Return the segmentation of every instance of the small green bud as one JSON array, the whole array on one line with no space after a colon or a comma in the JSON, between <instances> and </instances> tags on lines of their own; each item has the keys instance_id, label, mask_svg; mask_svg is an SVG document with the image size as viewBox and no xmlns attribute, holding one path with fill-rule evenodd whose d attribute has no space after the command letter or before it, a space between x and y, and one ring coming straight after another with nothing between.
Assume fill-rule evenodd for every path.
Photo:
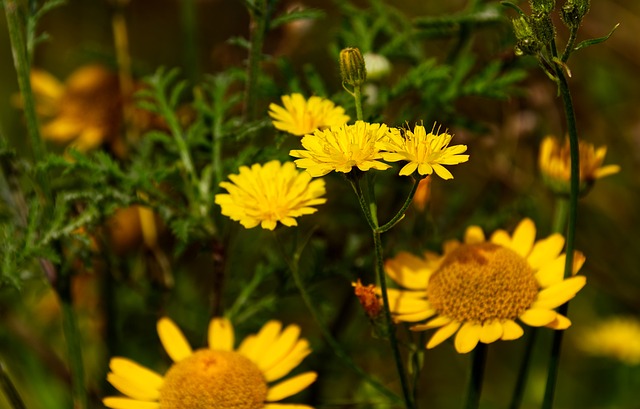
<instances>
[{"instance_id":1,"label":"small green bud","mask_svg":"<svg viewBox=\"0 0 640 409\"><path fill-rule=\"evenodd\" d=\"M554 10L555 6L555 0L530 0L530 4L533 14L550 14Z\"/></svg>"},{"instance_id":2,"label":"small green bud","mask_svg":"<svg viewBox=\"0 0 640 409\"><path fill-rule=\"evenodd\" d=\"M565 24L570 28L577 28L580 24L584 16L588 13L590 6L590 0L567 0L562 8L561 13L561 17Z\"/></svg>"},{"instance_id":3,"label":"small green bud","mask_svg":"<svg viewBox=\"0 0 640 409\"><path fill-rule=\"evenodd\" d=\"M365 82L367 75L365 63L363 56L358 48L345 48L340 53L340 69L343 83L355 86L359 86Z\"/></svg>"},{"instance_id":4,"label":"small green bud","mask_svg":"<svg viewBox=\"0 0 640 409\"><path fill-rule=\"evenodd\" d=\"M525 16L520 16L512 21L517 41L516 47L515 49L516 55L532 55L537 53L542 49L542 45L535 34L529 22L529 18Z\"/></svg>"},{"instance_id":5,"label":"small green bud","mask_svg":"<svg viewBox=\"0 0 640 409\"><path fill-rule=\"evenodd\" d=\"M550 44L554 40L555 34L555 28L551 19L550 14L540 13L534 13L530 18L530 24L533 31L537 39L541 44L546 45Z\"/></svg>"}]
</instances>

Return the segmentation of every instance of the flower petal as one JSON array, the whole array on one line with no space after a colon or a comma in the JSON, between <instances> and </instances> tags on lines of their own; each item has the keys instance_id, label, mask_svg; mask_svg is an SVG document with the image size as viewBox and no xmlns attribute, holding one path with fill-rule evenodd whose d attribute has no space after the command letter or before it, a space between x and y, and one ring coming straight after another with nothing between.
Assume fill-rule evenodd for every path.
<instances>
[{"instance_id":1,"label":"flower petal","mask_svg":"<svg viewBox=\"0 0 640 409\"><path fill-rule=\"evenodd\" d=\"M527 259L528 263L532 268L537 269L549 262L557 258L562 250L565 242L564 237L560 234L556 233L543 240L537 241Z\"/></svg>"},{"instance_id":2,"label":"flower petal","mask_svg":"<svg viewBox=\"0 0 640 409\"><path fill-rule=\"evenodd\" d=\"M502 322L503 334L501 338L503 340L514 340L520 338L524 333L522 327L512 320L506 320Z\"/></svg>"},{"instance_id":3,"label":"flower petal","mask_svg":"<svg viewBox=\"0 0 640 409\"><path fill-rule=\"evenodd\" d=\"M224 318L215 318L210 321L208 332L208 338L209 348L213 350L232 351L234 344L234 330L232 325L228 319Z\"/></svg>"},{"instance_id":4,"label":"flower petal","mask_svg":"<svg viewBox=\"0 0 640 409\"><path fill-rule=\"evenodd\" d=\"M459 329L461 324L458 322L453 321L437 330L433 335L426 345L426 349L431 349L435 347L443 342L449 338Z\"/></svg>"},{"instance_id":5,"label":"flower petal","mask_svg":"<svg viewBox=\"0 0 640 409\"><path fill-rule=\"evenodd\" d=\"M256 363L261 370L265 371L271 368L287 357L291 353L299 338L300 332L300 327L292 324L286 327L279 336L277 340L273 343L269 353L260 357Z\"/></svg>"},{"instance_id":6,"label":"flower petal","mask_svg":"<svg viewBox=\"0 0 640 409\"><path fill-rule=\"evenodd\" d=\"M533 327L537 327L544 326L550 323L556 319L557 312L547 309L530 309L527 310L519 316L519 319L526 324Z\"/></svg>"},{"instance_id":7,"label":"flower petal","mask_svg":"<svg viewBox=\"0 0 640 409\"><path fill-rule=\"evenodd\" d=\"M308 341L304 339L300 339L296 344L288 355L269 369L263 372L267 382L271 382L279 379L286 375L297 366L301 363L303 359L311 353Z\"/></svg>"},{"instance_id":8,"label":"flower petal","mask_svg":"<svg viewBox=\"0 0 640 409\"><path fill-rule=\"evenodd\" d=\"M470 226L465 230L464 242L467 244L472 244L481 243L486 241L484 233L482 229L478 226Z\"/></svg>"},{"instance_id":9,"label":"flower petal","mask_svg":"<svg viewBox=\"0 0 640 409\"><path fill-rule=\"evenodd\" d=\"M511 249L523 257L527 257L531 251L535 240L536 230L535 225L531 219L525 217L516 228L513 234L511 246Z\"/></svg>"},{"instance_id":10,"label":"flower petal","mask_svg":"<svg viewBox=\"0 0 640 409\"><path fill-rule=\"evenodd\" d=\"M545 326L556 330L563 330L569 328L571 325L571 321L566 317L560 314L557 314L555 320L550 323Z\"/></svg>"},{"instance_id":11,"label":"flower petal","mask_svg":"<svg viewBox=\"0 0 640 409\"><path fill-rule=\"evenodd\" d=\"M152 388L140 381L129 379L114 373L107 373L107 381L123 394L133 399L145 401L156 401L159 397L159 390Z\"/></svg>"},{"instance_id":12,"label":"flower petal","mask_svg":"<svg viewBox=\"0 0 640 409\"><path fill-rule=\"evenodd\" d=\"M164 381L162 376L157 373L126 358L115 357L110 360L109 367L113 373L128 379L136 380L154 389L159 389L162 385Z\"/></svg>"},{"instance_id":13,"label":"flower petal","mask_svg":"<svg viewBox=\"0 0 640 409\"><path fill-rule=\"evenodd\" d=\"M503 336L503 327L501 323L497 320L491 322L485 322L482 326L482 331L480 335L480 341L486 344L488 344L496 341Z\"/></svg>"},{"instance_id":14,"label":"flower petal","mask_svg":"<svg viewBox=\"0 0 640 409\"><path fill-rule=\"evenodd\" d=\"M269 388L266 399L267 402L279 401L295 394L303 390L316 380L317 376L316 372L307 372L281 382Z\"/></svg>"},{"instance_id":15,"label":"flower petal","mask_svg":"<svg viewBox=\"0 0 640 409\"><path fill-rule=\"evenodd\" d=\"M169 356L174 362L178 362L187 357L191 356L193 352L189 344L181 331L171 319L164 317L158 321L157 326L158 335L165 350Z\"/></svg>"},{"instance_id":16,"label":"flower petal","mask_svg":"<svg viewBox=\"0 0 640 409\"><path fill-rule=\"evenodd\" d=\"M161 405L157 402L146 402L133 399L126 398L120 397L105 397L102 402L105 406L109 408L116 409L159 409Z\"/></svg>"},{"instance_id":17,"label":"flower petal","mask_svg":"<svg viewBox=\"0 0 640 409\"><path fill-rule=\"evenodd\" d=\"M480 340L480 336L482 332L482 326L481 324L466 322L460 328L455 338L454 342L455 348L457 352L462 354L467 353L474 349Z\"/></svg>"}]
</instances>

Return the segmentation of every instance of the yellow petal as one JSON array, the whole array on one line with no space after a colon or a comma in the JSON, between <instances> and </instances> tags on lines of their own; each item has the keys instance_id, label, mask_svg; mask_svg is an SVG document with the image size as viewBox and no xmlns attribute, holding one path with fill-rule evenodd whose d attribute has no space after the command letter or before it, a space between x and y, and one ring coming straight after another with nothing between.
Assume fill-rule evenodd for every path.
<instances>
[{"instance_id":1,"label":"yellow petal","mask_svg":"<svg viewBox=\"0 0 640 409\"><path fill-rule=\"evenodd\" d=\"M426 349L431 349L435 347L443 342L454 334L460 327L461 323L453 321L442 327L436 331L426 345Z\"/></svg>"},{"instance_id":2,"label":"yellow petal","mask_svg":"<svg viewBox=\"0 0 640 409\"><path fill-rule=\"evenodd\" d=\"M157 402L146 402L127 398L117 397L105 397L102 402L105 406L109 408L116 409L159 409L161 405Z\"/></svg>"},{"instance_id":3,"label":"yellow petal","mask_svg":"<svg viewBox=\"0 0 640 409\"><path fill-rule=\"evenodd\" d=\"M392 313L399 314L407 314L416 313L427 310L431 310L431 304L424 299L410 298L397 298L394 300L390 300L390 309Z\"/></svg>"},{"instance_id":4,"label":"yellow petal","mask_svg":"<svg viewBox=\"0 0 640 409\"><path fill-rule=\"evenodd\" d=\"M269 353L260 358L256 364L262 371L266 371L285 358L291 353L298 340L300 333L300 327L296 325L289 325L285 329L274 343Z\"/></svg>"},{"instance_id":5,"label":"yellow petal","mask_svg":"<svg viewBox=\"0 0 640 409\"><path fill-rule=\"evenodd\" d=\"M251 360L256 363L260 360L261 357L269 353L269 350L279 335L282 327L282 325L279 321L271 320L264 325L255 337L252 343L252 349L245 351L244 355Z\"/></svg>"},{"instance_id":6,"label":"yellow petal","mask_svg":"<svg viewBox=\"0 0 640 409\"><path fill-rule=\"evenodd\" d=\"M552 286L540 291L533 305L551 305L556 304L552 307L544 307L547 308L554 308L565 303L565 302L574 297L577 292L585 286L586 282L586 276L574 276Z\"/></svg>"},{"instance_id":7,"label":"yellow petal","mask_svg":"<svg viewBox=\"0 0 640 409\"><path fill-rule=\"evenodd\" d=\"M522 327L512 320L506 320L501 323L502 324L503 332L501 339L504 340L514 340L520 338L524 333Z\"/></svg>"},{"instance_id":8,"label":"yellow petal","mask_svg":"<svg viewBox=\"0 0 640 409\"><path fill-rule=\"evenodd\" d=\"M491 235L490 240L490 242L500 245L504 247L511 248L511 239L508 233L504 230L499 229L501 230L497 230Z\"/></svg>"},{"instance_id":9,"label":"yellow petal","mask_svg":"<svg viewBox=\"0 0 640 409\"><path fill-rule=\"evenodd\" d=\"M213 350L232 351L234 344L234 330L232 325L228 319L224 318L215 318L210 321L208 332L208 338L209 348Z\"/></svg>"},{"instance_id":10,"label":"yellow petal","mask_svg":"<svg viewBox=\"0 0 640 409\"><path fill-rule=\"evenodd\" d=\"M272 367L264 372L265 379L267 382L271 382L281 378L286 375L297 366L301 363L303 359L311 353L308 341L304 339L300 339L288 355L277 363Z\"/></svg>"},{"instance_id":11,"label":"yellow petal","mask_svg":"<svg viewBox=\"0 0 640 409\"><path fill-rule=\"evenodd\" d=\"M527 257L531 251L535 240L536 230L535 225L531 219L525 217L516 228L513 234L511 246L511 249L523 257Z\"/></svg>"},{"instance_id":12,"label":"yellow petal","mask_svg":"<svg viewBox=\"0 0 640 409\"><path fill-rule=\"evenodd\" d=\"M482 331L480 335L480 341L486 344L494 342L501 338L503 335L503 327L501 323L497 320L491 322L485 322L482 327Z\"/></svg>"},{"instance_id":13,"label":"yellow petal","mask_svg":"<svg viewBox=\"0 0 640 409\"><path fill-rule=\"evenodd\" d=\"M462 325L457 333L454 342L455 348L459 354L460 353L464 354L469 352L475 348L479 341L482 330L482 325L475 323L466 322Z\"/></svg>"},{"instance_id":14,"label":"yellow petal","mask_svg":"<svg viewBox=\"0 0 640 409\"><path fill-rule=\"evenodd\" d=\"M572 273L573 275L577 274L582 267L586 260L586 258L583 253L578 251L574 251L573 264L573 269Z\"/></svg>"},{"instance_id":15,"label":"yellow petal","mask_svg":"<svg viewBox=\"0 0 640 409\"><path fill-rule=\"evenodd\" d=\"M530 326L537 327L544 326L548 324L553 321L556 317L557 313L554 311L546 309L529 309L520 315L519 319L526 324Z\"/></svg>"},{"instance_id":16,"label":"yellow petal","mask_svg":"<svg viewBox=\"0 0 640 409\"><path fill-rule=\"evenodd\" d=\"M566 256L567 255L563 254L554 260L546 264L535 273L535 277L541 287L544 288L550 287L562 281L564 276L564 271L566 260Z\"/></svg>"},{"instance_id":17,"label":"yellow petal","mask_svg":"<svg viewBox=\"0 0 640 409\"><path fill-rule=\"evenodd\" d=\"M401 314L396 316L395 319L399 321L406 322L416 322L424 320L436 314L436 309L427 309L416 313L406 314Z\"/></svg>"},{"instance_id":18,"label":"yellow petal","mask_svg":"<svg viewBox=\"0 0 640 409\"><path fill-rule=\"evenodd\" d=\"M439 316L423 324L414 325L410 329L413 331L421 331L434 328L441 327L448 324L452 321L449 317Z\"/></svg>"},{"instance_id":19,"label":"yellow petal","mask_svg":"<svg viewBox=\"0 0 640 409\"><path fill-rule=\"evenodd\" d=\"M546 325L546 327L558 330L563 330L569 328L571 325L571 321L566 317L560 314L557 314L555 320L550 323Z\"/></svg>"},{"instance_id":20,"label":"yellow petal","mask_svg":"<svg viewBox=\"0 0 640 409\"><path fill-rule=\"evenodd\" d=\"M266 403L263 407L263 409L316 409L312 407L307 405L297 404L286 404L270 403Z\"/></svg>"},{"instance_id":21,"label":"yellow petal","mask_svg":"<svg viewBox=\"0 0 640 409\"><path fill-rule=\"evenodd\" d=\"M163 377L155 372L136 363L128 359L119 357L113 357L110 361L109 367L113 373L129 379L136 380L145 385L156 390L160 388L164 382Z\"/></svg>"},{"instance_id":22,"label":"yellow petal","mask_svg":"<svg viewBox=\"0 0 640 409\"><path fill-rule=\"evenodd\" d=\"M295 394L303 390L316 380L317 376L316 372L307 372L281 382L269 388L266 399L267 402L279 401Z\"/></svg>"},{"instance_id":23,"label":"yellow petal","mask_svg":"<svg viewBox=\"0 0 640 409\"><path fill-rule=\"evenodd\" d=\"M556 233L543 240L537 241L527 259L528 263L532 268L537 269L549 262L557 258L562 250L564 245L564 237L560 234Z\"/></svg>"},{"instance_id":24,"label":"yellow petal","mask_svg":"<svg viewBox=\"0 0 640 409\"><path fill-rule=\"evenodd\" d=\"M486 241L484 233L482 229L478 226L470 226L465 230L464 242L467 244L472 244L481 243Z\"/></svg>"},{"instance_id":25,"label":"yellow petal","mask_svg":"<svg viewBox=\"0 0 640 409\"><path fill-rule=\"evenodd\" d=\"M164 317L158 321L157 326L158 335L165 350L169 356L174 362L178 362L187 357L191 356L193 352L189 344L181 331L171 319Z\"/></svg>"},{"instance_id":26,"label":"yellow petal","mask_svg":"<svg viewBox=\"0 0 640 409\"><path fill-rule=\"evenodd\" d=\"M107 381L123 394L136 400L151 401L156 401L159 397L159 391L144 384L144 383L118 375L114 373L107 373Z\"/></svg>"}]
</instances>

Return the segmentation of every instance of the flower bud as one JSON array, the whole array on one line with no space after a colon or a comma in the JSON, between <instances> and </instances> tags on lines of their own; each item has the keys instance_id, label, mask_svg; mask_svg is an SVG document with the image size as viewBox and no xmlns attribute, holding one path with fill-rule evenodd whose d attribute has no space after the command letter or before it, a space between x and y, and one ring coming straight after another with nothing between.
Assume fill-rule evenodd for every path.
<instances>
[{"instance_id":1,"label":"flower bud","mask_svg":"<svg viewBox=\"0 0 640 409\"><path fill-rule=\"evenodd\" d=\"M363 56L358 48L345 48L340 53L340 69L343 83L355 86L359 86L365 82L367 75L365 63Z\"/></svg>"},{"instance_id":2,"label":"flower bud","mask_svg":"<svg viewBox=\"0 0 640 409\"><path fill-rule=\"evenodd\" d=\"M567 26L571 28L577 28L580 24L584 16L588 13L590 6L590 0L567 0L563 7L562 6L561 15L562 19Z\"/></svg>"},{"instance_id":3,"label":"flower bud","mask_svg":"<svg viewBox=\"0 0 640 409\"><path fill-rule=\"evenodd\" d=\"M522 54L531 55L536 54L542 48L542 44L538 39L529 21L529 17L521 16L512 21L517 41L516 47L515 49L516 55L524 55Z\"/></svg>"},{"instance_id":4,"label":"flower bud","mask_svg":"<svg viewBox=\"0 0 640 409\"><path fill-rule=\"evenodd\" d=\"M554 10L555 6L555 0L530 0L530 4L533 14L544 14L548 15Z\"/></svg>"},{"instance_id":5,"label":"flower bud","mask_svg":"<svg viewBox=\"0 0 640 409\"><path fill-rule=\"evenodd\" d=\"M555 36L555 28L551 19L550 14L544 13L534 13L531 17L529 22L537 40L543 45L547 45L551 43Z\"/></svg>"}]
</instances>

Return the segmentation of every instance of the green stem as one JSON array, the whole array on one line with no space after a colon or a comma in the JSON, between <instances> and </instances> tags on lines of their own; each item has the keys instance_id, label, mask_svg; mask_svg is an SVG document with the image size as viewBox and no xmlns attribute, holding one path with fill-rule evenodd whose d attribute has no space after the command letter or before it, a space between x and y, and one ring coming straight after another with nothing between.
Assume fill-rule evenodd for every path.
<instances>
[{"instance_id":1,"label":"green stem","mask_svg":"<svg viewBox=\"0 0 640 409\"><path fill-rule=\"evenodd\" d=\"M353 95L355 102L357 120L363 121L362 99L361 89L361 85L356 85L356 86L354 86L354 91Z\"/></svg>"},{"instance_id":2,"label":"green stem","mask_svg":"<svg viewBox=\"0 0 640 409\"><path fill-rule=\"evenodd\" d=\"M299 273L299 262L300 252L298 251L294 256L292 261L288 262L288 257L284 256L287 261L296 286L306 306L321 332L323 337L332 349L335 354L353 371L383 395L392 400L397 404L401 402L400 398L359 366L352 360L339 343L333 336L328 328L324 324L312 300L303 283ZM276 241L279 242L276 236Z\"/></svg>"},{"instance_id":3,"label":"green stem","mask_svg":"<svg viewBox=\"0 0 640 409\"><path fill-rule=\"evenodd\" d=\"M467 396L464 408L467 409L478 409L483 381L486 361L487 349L487 344L480 342L473 351L472 356L471 372L467 389Z\"/></svg>"},{"instance_id":4,"label":"green stem","mask_svg":"<svg viewBox=\"0 0 640 409\"><path fill-rule=\"evenodd\" d=\"M27 409L17 389L6 371L4 363L0 360L0 386L4 392L4 394L8 401L11 405L13 409Z\"/></svg>"},{"instance_id":5,"label":"green stem","mask_svg":"<svg viewBox=\"0 0 640 409\"><path fill-rule=\"evenodd\" d=\"M72 303L70 289L70 281L71 277L67 275L63 276L59 277L58 294L61 302L63 331L66 343L71 372L72 386L72 392L75 409L84 409L88 408L88 397L86 388L84 382L85 377L82 354L81 340L76 315Z\"/></svg>"},{"instance_id":6,"label":"green stem","mask_svg":"<svg viewBox=\"0 0 640 409\"><path fill-rule=\"evenodd\" d=\"M413 401L413 396L410 391L402 359L396 334L396 328L392 320L388 295L387 290L386 278L383 266L383 251L382 246L381 233L374 229L373 236L375 249L376 271L381 291L383 302L383 307L385 319L387 326L387 332L389 337L398 375L401 385L406 407L408 409L414 409L416 407Z\"/></svg>"},{"instance_id":7,"label":"green stem","mask_svg":"<svg viewBox=\"0 0 640 409\"><path fill-rule=\"evenodd\" d=\"M538 332L538 328L533 327L527 340L523 357L520 365L512 398L509 408L512 409L518 409L521 405L527 383L534 346L535 346Z\"/></svg>"},{"instance_id":8,"label":"green stem","mask_svg":"<svg viewBox=\"0 0 640 409\"><path fill-rule=\"evenodd\" d=\"M184 39L183 43L184 47L183 53L184 57L184 63L187 75L192 84L196 84L199 74L199 63L198 58L197 35L196 0L181 0L181 20Z\"/></svg>"},{"instance_id":9,"label":"green stem","mask_svg":"<svg viewBox=\"0 0 640 409\"><path fill-rule=\"evenodd\" d=\"M12 50L14 64L17 74L18 83L23 100L27 129L34 158L36 163L42 160L46 152L44 144L40 136L37 116L35 106L35 101L31 87L30 74L30 67L20 15L19 7L16 0L5 0L4 6ZM50 196L48 181L44 174L39 182L47 198Z\"/></svg>"},{"instance_id":10,"label":"green stem","mask_svg":"<svg viewBox=\"0 0 640 409\"><path fill-rule=\"evenodd\" d=\"M568 84L563 69L560 65L555 65L557 80L564 107L569 137L571 164L570 171L571 169L570 182L571 192L569 200L568 223L566 238L566 259L564 275L565 278L570 277L572 273L577 215L577 210L579 187L579 152L576 120L571 96ZM553 339L546 386L542 407L544 409L552 409L555 390L563 335L563 331L555 331ZM568 309L568 303L559 307L558 312L566 316Z\"/></svg>"},{"instance_id":11,"label":"green stem","mask_svg":"<svg viewBox=\"0 0 640 409\"><path fill-rule=\"evenodd\" d=\"M391 220L382 226L377 229L380 233L384 233L392 228L399 222L403 219L405 214L406 210L410 205L421 180L422 179L418 178L414 179L414 183L412 188L404 203L401 208Z\"/></svg>"},{"instance_id":12,"label":"green stem","mask_svg":"<svg viewBox=\"0 0 640 409\"><path fill-rule=\"evenodd\" d=\"M360 186L359 181L352 171L348 175L347 173L347 178L355 193L358 199L359 204L368 224L372 230L377 230L376 223L375 223L370 212L371 210L367 202Z\"/></svg>"},{"instance_id":13,"label":"green stem","mask_svg":"<svg viewBox=\"0 0 640 409\"><path fill-rule=\"evenodd\" d=\"M570 55L573 51L575 44L576 39L577 41L578 26L577 26L570 28L570 36L565 47L565 49L561 57L561 62L566 63Z\"/></svg>"},{"instance_id":14,"label":"green stem","mask_svg":"<svg viewBox=\"0 0 640 409\"><path fill-rule=\"evenodd\" d=\"M557 196L556 199L556 206L555 206L552 230L553 233L562 233L566 231L567 227L567 222L569 211L569 202L566 197L562 196Z\"/></svg>"},{"instance_id":15,"label":"green stem","mask_svg":"<svg viewBox=\"0 0 640 409\"><path fill-rule=\"evenodd\" d=\"M252 8L250 8L250 44L245 93L244 100L244 115L245 119L250 121L256 119L256 106L258 83L258 79L264 39L267 28L268 17L267 6L267 0L257 0Z\"/></svg>"}]
</instances>

